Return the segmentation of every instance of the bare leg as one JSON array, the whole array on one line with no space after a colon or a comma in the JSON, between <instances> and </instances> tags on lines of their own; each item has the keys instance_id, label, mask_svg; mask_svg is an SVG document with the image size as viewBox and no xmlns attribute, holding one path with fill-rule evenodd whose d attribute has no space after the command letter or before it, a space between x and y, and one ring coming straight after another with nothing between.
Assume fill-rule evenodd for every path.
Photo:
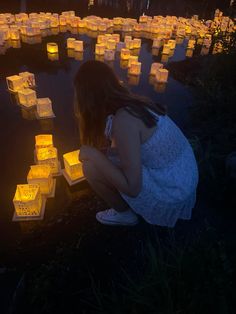
<instances>
[{"instance_id":1,"label":"bare leg","mask_svg":"<svg viewBox=\"0 0 236 314\"><path fill-rule=\"evenodd\" d=\"M92 162L88 161L84 161L86 162L83 162L83 171L84 175L92 188L110 207L115 209L117 211L121 212L125 211L130 210L129 206L123 199L120 195L118 191L105 179L101 172L99 172Z\"/></svg>"}]
</instances>

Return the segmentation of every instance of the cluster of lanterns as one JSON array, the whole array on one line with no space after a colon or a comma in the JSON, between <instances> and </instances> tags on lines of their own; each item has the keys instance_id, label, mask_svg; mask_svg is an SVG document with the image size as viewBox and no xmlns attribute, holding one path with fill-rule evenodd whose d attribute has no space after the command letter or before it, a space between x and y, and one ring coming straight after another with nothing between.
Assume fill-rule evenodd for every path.
<instances>
[{"instance_id":1,"label":"cluster of lanterns","mask_svg":"<svg viewBox=\"0 0 236 314\"><path fill-rule=\"evenodd\" d=\"M63 155L65 169L61 170L61 166L59 161L57 148L53 144L53 136L50 134L40 134L35 137L35 150L34 154L35 164L31 166L27 176L27 184L21 184L17 185L13 201L15 210L13 218L13 221L35 220L39 220L43 219L45 210L46 200L47 198L55 196L56 181L56 177L63 174L70 186L73 185L84 179L82 169L82 165L79 160L79 150L67 153Z\"/></svg>"},{"instance_id":2,"label":"cluster of lanterns","mask_svg":"<svg viewBox=\"0 0 236 314\"><path fill-rule=\"evenodd\" d=\"M55 116L52 109L52 102L48 97L44 98L37 98L35 87L36 87L35 78L34 74L29 72L22 72L17 75L10 76L6 78L7 86L9 91L16 94L16 99L20 106L26 109L30 109L31 108L36 107L36 119L43 119L54 118Z\"/></svg>"}]
</instances>

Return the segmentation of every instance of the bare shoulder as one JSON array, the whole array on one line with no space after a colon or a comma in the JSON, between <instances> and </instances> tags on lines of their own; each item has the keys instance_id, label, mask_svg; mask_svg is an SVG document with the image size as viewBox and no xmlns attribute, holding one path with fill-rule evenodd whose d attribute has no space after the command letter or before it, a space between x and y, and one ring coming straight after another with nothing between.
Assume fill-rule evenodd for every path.
<instances>
[{"instance_id":1,"label":"bare shoulder","mask_svg":"<svg viewBox=\"0 0 236 314\"><path fill-rule=\"evenodd\" d=\"M113 125L114 129L116 129L122 127L122 128L126 127L128 128L135 129L139 128L139 122L137 118L136 118L126 110L124 108L120 108L116 113L113 120Z\"/></svg>"}]
</instances>

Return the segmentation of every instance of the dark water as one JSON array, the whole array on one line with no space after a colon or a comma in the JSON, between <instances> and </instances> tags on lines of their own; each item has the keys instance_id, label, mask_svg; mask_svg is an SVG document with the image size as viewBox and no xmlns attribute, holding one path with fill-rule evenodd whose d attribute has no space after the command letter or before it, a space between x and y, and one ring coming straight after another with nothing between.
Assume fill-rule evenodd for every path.
<instances>
[{"instance_id":1,"label":"dark water","mask_svg":"<svg viewBox=\"0 0 236 314\"><path fill-rule=\"evenodd\" d=\"M73 109L73 78L81 63L90 59L94 59L94 49L96 39L84 34L72 34L65 32L43 38L41 43L34 44L30 43L22 43L20 48L9 48L0 58L0 123L1 127L0 138L0 156L1 170L0 193L0 228L5 236L0 239L7 245L21 233L22 224L11 222L14 209L12 201L17 184L26 183L26 179L30 166L34 163L33 159L34 141L35 135L42 133L52 133L54 137L54 143L58 150L60 161L63 154L78 148L79 139L78 134L78 128ZM144 38L139 59L142 63L142 73L138 85L129 87L135 92L142 94L168 106L169 114L181 129L185 131L189 128L188 115L188 108L193 100L191 92L184 86L170 77L164 92L157 92L149 82L149 70L152 62L160 61L160 56L153 56L151 52L152 42ZM5 80L7 76L17 74L23 70L35 73L37 88L37 97L48 97L52 100L53 108L56 118L49 120L35 120L34 112L25 110L17 105L14 95L8 92ZM46 218L56 214L76 197L79 187L69 188L64 178L57 178L56 197L47 201L46 210ZM123 15L118 1L95 1L96 5L88 8L88 1L66 1L65 10L74 8L72 3L78 3L78 10L84 6L83 14L98 14L102 12L104 17L107 9L107 16ZM85 49L82 60L77 60L68 56L65 45L67 37L76 37L85 41ZM62 11L64 1L57 1L58 5L54 10L50 0L42 7L41 1L21 1L21 8L25 7L29 12L43 10ZM59 48L59 61L49 61L45 44L50 41L58 42ZM131 5L129 14L126 7L124 15L135 16L140 14L147 6L147 1L130 1ZM120 79L127 83L127 70L120 67L120 61L117 56L112 66ZM175 53L168 62L185 59L186 41L177 46ZM12 1L12 4L7 7L9 12L18 12L20 1ZM162 14L157 10L153 10L151 15Z\"/></svg>"}]
</instances>

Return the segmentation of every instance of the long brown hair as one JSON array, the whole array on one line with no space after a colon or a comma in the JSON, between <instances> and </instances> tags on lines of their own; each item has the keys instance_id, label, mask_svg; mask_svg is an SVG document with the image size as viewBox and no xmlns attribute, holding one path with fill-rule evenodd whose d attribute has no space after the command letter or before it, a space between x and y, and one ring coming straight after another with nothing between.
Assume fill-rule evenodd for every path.
<instances>
[{"instance_id":1,"label":"long brown hair","mask_svg":"<svg viewBox=\"0 0 236 314\"><path fill-rule=\"evenodd\" d=\"M115 114L119 108L123 108L136 117L140 118L144 122L146 126L150 128L156 125L156 121L152 114L146 109L150 109L160 115L165 115L166 111L164 107L153 103L147 98L132 94L126 87L122 85L112 69L108 65L103 62L97 61L87 61L80 67L76 75L74 82L76 94L76 107L75 109L79 118L79 125L81 141L81 144L91 145L97 147L103 146L104 138L104 132L107 116L111 114Z\"/></svg>"}]
</instances>

